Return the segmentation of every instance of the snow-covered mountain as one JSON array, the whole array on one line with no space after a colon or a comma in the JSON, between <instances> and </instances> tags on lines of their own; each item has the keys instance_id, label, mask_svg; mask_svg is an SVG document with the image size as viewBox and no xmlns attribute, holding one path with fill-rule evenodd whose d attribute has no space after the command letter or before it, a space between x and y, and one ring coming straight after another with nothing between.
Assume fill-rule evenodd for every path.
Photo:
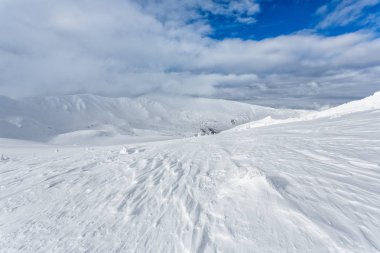
<instances>
[{"instance_id":1,"label":"snow-covered mountain","mask_svg":"<svg viewBox=\"0 0 380 253\"><path fill-rule=\"evenodd\" d=\"M53 143L96 143L100 144L129 142L159 138L167 138L191 136L204 130L208 132L210 128L216 131L221 131L249 121L261 119L269 115L274 118L283 118L294 117L302 113L301 111L287 110L280 110L230 101L190 97L144 96L133 99L129 98L109 98L91 95L72 95L66 96L31 98L19 100L13 100L6 97L0 97L0 138L13 138L38 141L49 141Z\"/></svg>"},{"instance_id":2,"label":"snow-covered mountain","mask_svg":"<svg viewBox=\"0 0 380 253\"><path fill-rule=\"evenodd\" d=\"M145 143L132 143L123 145L78 147L28 142L21 140L0 139L0 252L242 252L270 253L275 252L378 253L380 247L380 92L370 97L321 112L279 121L275 124L254 123L215 135ZM80 101L75 97L49 99L19 102L3 98L2 104L23 111L27 104L46 109L46 118L32 117L43 126L73 112L79 123L67 115L69 122L59 121L70 130L82 127L82 122L90 123L93 118L115 120L115 114L99 115L93 112L119 112L122 103L110 98L107 108L102 101L100 110L92 97L88 101L81 96ZM183 122L193 122L193 117L212 116L201 108L214 108L214 119L224 119L217 109L225 108L230 114L225 119L238 115L230 105L235 105L244 112L245 105L219 101L199 100L199 104L194 104L139 98L137 105L128 100L147 120L153 115L161 115L165 122L175 122L171 115L163 116L170 106L180 104L177 114L181 123L175 126L183 127ZM141 122L141 114L128 118L131 125ZM15 111L1 110L2 118L12 117ZM188 113L190 120L181 114L185 110L199 113ZM56 102L58 109L50 113ZM285 115L281 112L270 117ZM146 124L159 123L158 119Z\"/></svg>"}]
</instances>

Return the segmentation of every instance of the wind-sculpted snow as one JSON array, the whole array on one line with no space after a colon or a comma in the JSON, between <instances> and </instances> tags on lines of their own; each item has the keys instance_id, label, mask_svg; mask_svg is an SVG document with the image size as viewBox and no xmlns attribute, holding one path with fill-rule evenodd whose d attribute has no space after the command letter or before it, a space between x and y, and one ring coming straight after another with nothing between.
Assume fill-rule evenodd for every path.
<instances>
[{"instance_id":1,"label":"wind-sculpted snow","mask_svg":"<svg viewBox=\"0 0 380 253\"><path fill-rule=\"evenodd\" d=\"M0 140L0 153L9 158L0 162L0 252L258 252L262 253L271 252L380 252L380 109L369 109L336 117L326 117L222 133L217 135L149 143L102 147L64 147L5 140Z\"/></svg>"},{"instance_id":2,"label":"wind-sculpted snow","mask_svg":"<svg viewBox=\"0 0 380 253\"><path fill-rule=\"evenodd\" d=\"M70 96L31 98L16 101L5 97L0 97L0 137L39 141L62 144L82 144L87 143L96 144L133 142L189 136L193 136L205 128L211 128L220 131L230 128L236 125L263 118L270 115L274 118L286 118L300 114L302 112L291 110L280 110L230 101L211 99L184 97L152 96L144 96L133 99L127 98L109 98L90 95L74 95Z\"/></svg>"}]
</instances>

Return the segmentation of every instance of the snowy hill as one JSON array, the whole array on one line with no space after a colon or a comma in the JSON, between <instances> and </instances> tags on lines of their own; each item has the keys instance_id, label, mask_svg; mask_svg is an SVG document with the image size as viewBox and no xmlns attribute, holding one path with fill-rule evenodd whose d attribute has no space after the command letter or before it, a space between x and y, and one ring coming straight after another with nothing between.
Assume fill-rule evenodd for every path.
<instances>
[{"instance_id":1,"label":"snowy hill","mask_svg":"<svg viewBox=\"0 0 380 253\"><path fill-rule=\"evenodd\" d=\"M372 95L368 97L364 98L360 100L354 101L332 108L323 111L308 115L306 118L311 119L326 117L337 117L348 114L366 111L376 110L380 110L380 92L377 92Z\"/></svg>"},{"instance_id":2,"label":"snowy hill","mask_svg":"<svg viewBox=\"0 0 380 253\"><path fill-rule=\"evenodd\" d=\"M266 126L280 124L295 122L312 120L322 118L331 118L344 116L344 115L367 111L380 110L380 92L377 92L372 95L363 99L346 103L339 106L321 111L311 112L313 111L301 113L297 115L286 118L274 118L270 115L264 118L254 121L243 124L231 129L231 131L242 131L248 129Z\"/></svg>"},{"instance_id":3,"label":"snowy hill","mask_svg":"<svg viewBox=\"0 0 380 253\"><path fill-rule=\"evenodd\" d=\"M38 141L49 141L53 143L96 143L100 144L109 143L120 143L161 138L167 138L189 136L199 133L203 129L211 128L220 131L230 128L236 125L263 118L269 115L275 118L286 118L299 115L301 111L285 110L280 110L230 101L222 100L186 97L148 96L139 97L134 99L126 98L109 98L90 95L74 95L70 96L33 98L14 100L0 96L0 138L13 138Z\"/></svg>"},{"instance_id":4,"label":"snowy hill","mask_svg":"<svg viewBox=\"0 0 380 253\"><path fill-rule=\"evenodd\" d=\"M213 135L147 143L134 143L117 146L74 147L28 142L20 140L0 139L0 252L228 252L289 252L374 253L380 251L380 122L379 92L374 96L304 117L275 124L224 132ZM87 122L80 118L82 111L94 111L97 106L93 98L78 100L74 97L18 103L2 97L2 103L11 108L25 109L25 103L33 104L37 108L51 108L57 103L57 115L74 112L79 122ZM158 99L139 98L135 105L149 119L152 111L147 104L156 103L154 114L164 116L169 105ZM196 105L187 103L177 111L181 122L193 122L193 118L203 114L184 113L188 118L180 113L187 110L193 112L205 107L202 103ZM122 102L111 99L106 110L103 102L100 110L118 111ZM57 122L57 118L38 118L39 123ZM212 106L215 111L222 106L217 100ZM1 110L2 115L15 115L7 110ZM76 126L73 118L65 127ZM210 108L210 100L201 100ZM115 120L111 112L106 119ZM133 116L137 123L141 115L133 115ZM242 111L246 105L236 104ZM100 116L95 113L87 120ZM216 114L214 119L222 118L221 114Z\"/></svg>"}]
</instances>

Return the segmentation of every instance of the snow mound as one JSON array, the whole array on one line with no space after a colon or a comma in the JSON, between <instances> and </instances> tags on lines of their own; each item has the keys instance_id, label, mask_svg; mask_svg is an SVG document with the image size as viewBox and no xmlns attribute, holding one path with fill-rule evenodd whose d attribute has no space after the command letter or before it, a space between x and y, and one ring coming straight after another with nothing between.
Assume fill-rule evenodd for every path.
<instances>
[{"instance_id":1,"label":"snow mound","mask_svg":"<svg viewBox=\"0 0 380 253\"><path fill-rule=\"evenodd\" d=\"M5 161L9 160L9 157L5 156L6 155L1 154L0 159L0 161Z\"/></svg>"},{"instance_id":2,"label":"snow mound","mask_svg":"<svg viewBox=\"0 0 380 253\"><path fill-rule=\"evenodd\" d=\"M255 121L249 123L243 124L232 129L231 131L241 131L254 128L268 126L272 125L281 124L292 122L300 121L304 118L302 117L297 118L279 119L274 119L270 116L268 116L263 119Z\"/></svg>"},{"instance_id":3,"label":"snow mound","mask_svg":"<svg viewBox=\"0 0 380 253\"><path fill-rule=\"evenodd\" d=\"M123 155L128 154L128 151L126 147L123 147L119 152L119 154Z\"/></svg>"}]
</instances>

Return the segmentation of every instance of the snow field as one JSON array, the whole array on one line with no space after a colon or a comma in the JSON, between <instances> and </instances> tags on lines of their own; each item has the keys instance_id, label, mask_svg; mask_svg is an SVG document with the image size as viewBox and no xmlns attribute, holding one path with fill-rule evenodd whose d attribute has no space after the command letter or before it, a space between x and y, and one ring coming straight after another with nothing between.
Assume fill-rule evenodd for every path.
<instances>
[{"instance_id":1,"label":"snow field","mask_svg":"<svg viewBox=\"0 0 380 253\"><path fill-rule=\"evenodd\" d=\"M73 147L0 139L0 153L9 158L0 162L0 252L265 252L380 252L380 134L380 110L372 107L350 113L312 119L265 126L237 131L227 131L216 135L119 146Z\"/></svg>"}]
</instances>

